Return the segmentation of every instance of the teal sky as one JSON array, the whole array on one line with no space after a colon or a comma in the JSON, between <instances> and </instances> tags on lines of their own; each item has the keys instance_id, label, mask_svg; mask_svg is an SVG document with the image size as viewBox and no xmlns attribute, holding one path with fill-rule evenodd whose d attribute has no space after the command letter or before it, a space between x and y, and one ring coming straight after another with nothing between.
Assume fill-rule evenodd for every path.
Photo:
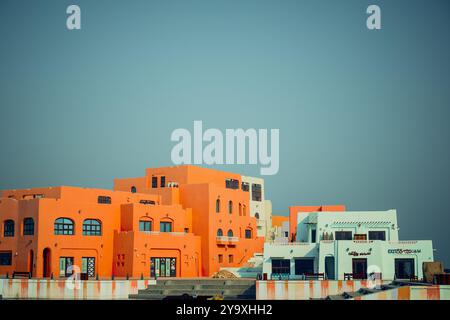
<instances>
[{"instance_id":1,"label":"teal sky","mask_svg":"<svg viewBox=\"0 0 450 320\"><path fill-rule=\"evenodd\" d=\"M450 264L449 230L450 216L450 152L449 148L450 86L450 2L434 0L410 1L351 0L345 1L232 0L86 1L1 0L0 5L0 189L60 185L69 185L111 188L113 178L144 175L144 168L170 165L171 133L176 128L192 128L194 120L202 120L205 128L280 128L280 169L278 175L265 177L267 197L273 201L274 213L286 215L288 205L346 204L349 210L398 210L401 239L433 239L437 257ZM382 10L382 31L370 31L365 27L368 4L378 4ZM79 4L82 12L82 30L66 30L66 9L69 4ZM259 167L234 165L217 168L249 175L259 175Z\"/></svg>"}]
</instances>

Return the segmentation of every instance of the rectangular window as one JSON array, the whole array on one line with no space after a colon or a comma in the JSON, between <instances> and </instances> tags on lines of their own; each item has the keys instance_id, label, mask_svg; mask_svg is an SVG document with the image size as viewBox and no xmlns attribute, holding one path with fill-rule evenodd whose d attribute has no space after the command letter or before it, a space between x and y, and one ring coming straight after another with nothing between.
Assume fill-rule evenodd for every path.
<instances>
[{"instance_id":1,"label":"rectangular window","mask_svg":"<svg viewBox=\"0 0 450 320\"><path fill-rule=\"evenodd\" d=\"M278 275L283 274L290 274L290 260L288 259L272 259L272 274Z\"/></svg>"},{"instance_id":2,"label":"rectangular window","mask_svg":"<svg viewBox=\"0 0 450 320\"><path fill-rule=\"evenodd\" d=\"M231 253L228 258L228 262L231 263L233 263L234 259L234 257Z\"/></svg>"},{"instance_id":3,"label":"rectangular window","mask_svg":"<svg viewBox=\"0 0 450 320\"><path fill-rule=\"evenodd\" d=\"M223 262L223 256L224 255L220 254L218 256L218 262L221 263Z\"/></svg>"},{"instance_id":4,"label":"rectangular window","mask_svg":"<svg viewBox=\"0 0 450 320\"><path fill-rule=\"evenodd\" d=\"M74 258L72 257L60 257L60 277L68 277L72 275L74 271L73 268Z\"/></svg>"},{"instance_id":5,"label":"rectangular window","mask_svg":"<svg viewBox=\"0 0 450 320\"><path fill-rule=\"evenodd\" d=\"M160 232L172 232L172 223L170 222L160 222Z\"/></svg>"},{"instance_id":6,"label":"rectangular window","mask_svg":"<svg viewBox=\"0 0 450 320\"><path fill-rule=\"evenodd\" d=\"M239 180L233 179L226 179L226 188L231 189L238 189L239 187Z\"/></svg>"},{"instance_id":7,"label":"rectangular window","mask_svg":"<svg viewBox=\"0 0 450 320\"><path fill-rule=\"evenodd\" d=\"M139 202L140 204L149 205L155 205L155 201L149 200L140 200Z\"/></svg>"},{"instance_id":8,"label":"rectangular window","mask_svg":"<svg viewBox=\"0 0 450 320\"><path fill-rule=\"evenodd\" d=\"M311 243L316 243L316 229L311 229Z\"/></svg>"},{"instance_id":9,"label":"rectangular window","mask_svg":"<svg viewBox=\"0 0 450 320\"><path fill-rule=\"evenodd\" d=\"M156 177L152 177L152 188L157 188L157 182L158 178Z\"/></svg>"},{"instance_id":10,"label":"rectangular window","mask_svg":"<svg viewBox=\"0 0 450 320\"><path fill-rule=\"evenodd\" d=\"M246 229L245 232L245 238L247 239L251 239L252 237L252 231L250 229Z\"/></svg>"},{"instance_id":11,"label":"rectangular window","mask_svg":"<svg viewBox=\"0 0 450 320\"><path fill-rule=\"evenodd\" d=\"M412 258L397 258L399 259L395 259L395 279L411 279L415 277L415 268L414 259Z\"/></svg>"},{"instance_id":12,"label":"rectangular window","mask_svg":"<svg viewBox=\"0 0 450 320\"><path fill-rule=\"evenodd\" d=\"M184 228L184 232L187 233L189 233L189 228Z\"/></svg>"},{"instance_id":13,"label":"rectangular window","mask_svg":"<svg viewBox=\"0 0 450 320\"><path fill-rule=\"evenodd\" d=\"M23 230L23 235L34 235L34 220L31 218L26 218L24 219Z\"/></svg>"},{"instance_id":14,"label":"rectangular window","mask_svg":"<svg viewBox=\"0 0 450 320\"><path fill-rule=\"evenodd\" d=\"M350 231L336 231L335 234L335 240L352 240L352 232Z\"/></svg>"},{"instance_id":15,"label":"rectangular window","mask_svg":"<svg viewBox=\"0 0 450 320\"><path fill-rule=\"evenodd\" d=\"M381 240L385 241L386 239L386 232L384 231L369 231L369 240Z\"/></svg>"},{"instance_id":16,"label":"rectangular window","mask_svg":"<svg viewBox=\"0 0 450 320\"><path fill-rule=\"evenodd\" d=\"M248 182L242 182L241 187L241 189L245 192L249 192L250 189L249 184Z\"/></svg>"},{"instance_id":17,"label":"rectangular window","mask_svg":"<svg viewBox=\"0 0 450 320\"><path fill-rule=\"evenodd\" d=\"M148 232L152 230L152 222L150 221L141 220L140 222L139 220L139 231Z\"/></svg>"},{"instance_id":18,"label":"rectangular window","mask_svg":"<svg viewBox=\"0 0 450 320\"><path fill-rule=\"evenodd\" d=\"M0 253L0 266L8 266L12 265L12 252L10 251L3 251L1 252Z\"/></svg>"},{"instance_id":19,"label":"rectangular window","mask_svg":"<svg viewBox=\"0 0 450 320\"><path fill-rule=\"evenodd\" d=\"M166 182L166 178L165 176L161 176L160 181L160 187L163 188L165 187Z\"/></svg>"},{"instance_id":20,"label":"rectangular window","mask_svg":"<svg viewBox=\"0 0 450 320\"><path fill-rule=\"evenodd\" d=\"M252 184L252 201L262 201L262 189L261 184Z\"/></svg>"},{"instance_id":21,"label":"rectangular window","mask_svg":"<svg viewBox=\"0 0 450 320\"><path fill-rule=\"evenodd\" d=\"M98 196L98 203L101 204L111 204L111 197L107 196Z\"/></svg>"},{"instance_id":22,"label":"rectangular window","mask_svg":"<svg viewBox=\"0 0 450 320\"><path fill-rule=\"evenodd\" d=\"M354 240L367 240L367 235L365 234L355 234L354 236Z\"/></svg>"},{"instance_id":23,"label":"rectangular window","mask_svg":"<svg viewBox=\"0 0 450 320\"><path fill-rule=\"evenodd\" d=\"M310 274L314 273L314 258L304 258L300 259L295 259L295 274L298 275L303 275Z\"/></svg>"}]
</instances>

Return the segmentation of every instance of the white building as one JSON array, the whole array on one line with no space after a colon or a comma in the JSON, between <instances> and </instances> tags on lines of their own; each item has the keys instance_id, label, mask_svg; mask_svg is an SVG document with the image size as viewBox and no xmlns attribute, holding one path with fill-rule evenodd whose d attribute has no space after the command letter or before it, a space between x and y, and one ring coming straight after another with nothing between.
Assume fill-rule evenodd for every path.
<instances>
[{"instance_id":1,"label":"white building","mask_svg":"<svg viewBox=\"0 0 450 320\"><path fill-rule=\"evenodd\" d=\"M279 225L272 225L272 227L270 230L269 235L266 240L268 242L283 243L287 243L289 240L289 221L284 221Z\"/></svg>"},{"instance_id":2,"label":"white building","mask_svg":"<svg viewBox=\"0 0 450 320\"><path fill-rule=\"evenodd\" d=\"M396 209L386 211L362 212L299 212L297 216L297 238L295 243L266 243L264 249L263 273L267 274L268 279L275 278L301 279L312 275L317 278L322 274L325 279L351 279L364 278L373 273L385 280L398 279L422 278L422 263L433 261L432 240L416 241L399 241Z\"/></svg>"},{"instance_id":3,"label":"white building","mask_svg":"<svg viewBox=\"0 0 450 320\"><path fill-rule=\"evenodd\" d=\"M250 196L250 216L256 217L257 221L257 236L263 237L267 237L271 227L272 223L271 219L272 213L272 205L271 201L265 199L265 195L264 180L260 178L244 176L242 176L242 180L243 188L248 188Z\"/></svg>"}]
</instances>

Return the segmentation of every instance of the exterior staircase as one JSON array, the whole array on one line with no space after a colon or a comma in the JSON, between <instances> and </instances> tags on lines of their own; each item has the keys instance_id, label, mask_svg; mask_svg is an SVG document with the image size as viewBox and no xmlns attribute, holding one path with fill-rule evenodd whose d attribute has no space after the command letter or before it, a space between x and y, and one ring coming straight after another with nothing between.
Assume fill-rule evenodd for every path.
<instances>
[{"instance_id":1,"label":"exterior staircase","mask_svg":"<svg viewBox=\"0 0 450 320\"><path fill-rule=\"evenodd\" d=\"M263 253L255 253L247 262L240 267L224 267L219 269L228 271L232 273L237 277L242 278L248 278L257 279L258 274L262 274L263 266Z\"/></svg>"},{"instance_id":2,"label":"exterior staircase","mask_svg":"<svg viewBox=\"0 0 450 320\"><path fill-rule=\"evenodd\" d=\"M190 299L194 298L203 299L213 298L224 299L252 299L256 299L256 281L252 279L212 279L210 278L182 279L171 278L162 280L158 279L154 285L149 285L146 289L138 291L138 294L130 295L129 299L149 299L153 300L172 299Z\"/></svg>"}]
</instances>

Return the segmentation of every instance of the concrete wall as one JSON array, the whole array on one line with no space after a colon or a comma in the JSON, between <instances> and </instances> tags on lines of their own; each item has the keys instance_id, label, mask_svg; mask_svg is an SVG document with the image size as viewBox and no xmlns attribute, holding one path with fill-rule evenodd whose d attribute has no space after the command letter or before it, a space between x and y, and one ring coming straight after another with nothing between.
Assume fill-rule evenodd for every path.
<instances>
[{"instance_id":1,"label":"concrete wall","mask_svg":"<svg viewBox=\"0 0 450 320\"><path fill-rule=\"evenodd\" d=\"M369 282L364 280L358 281L315 281L302 281L270 280L268 281L256 281L256 296L257 300L308 300L312 298L318 299L327 297L329 295L334 295L341 294L345 292L353 292L358 290L361 288L368 288ZM377 284L382 284L379 280Z\"/></svg>"},{"instance_id":2,"label":"concrete wall","mask_svg":"<svg viewBox=\"0 0 450 320\"><path fill-rule=\"evenodd\" d=\"M443 285L439 286L406 286L390 290L383 291L368 295L361 296L354 299L355 300L450 300L450 285Z\"/></svg>"},{"instance_id":3,"label":"concrete wall","mask_svg":"<svg viewBox=\"0 0 450 320\"><path fill-rule=\"evenodd\" d=\"M303 242L311 242L311 229L316 229L316 241L323 240L327 240L322 238L325 233L333 233L333 239L335 239L335 231L351 231L353 235L358 234L364 234L368 235L368 231L385 231L386 236L386 240L394 241L398 241L398 234L397 215L396 210L388 210L386 211L357 211L335 212L299 212L297 218L297 236L296 241Z\"/></svg>"},{"instance_id":4,"label":"concrete wall","mask_svg":"<svg viewBox=\"0 0 450 320\"><path fill-rule=\"evenodd\" d=\"M76 284L74 281L58 280L30 279L0 279L0 295L5 299L97 299L128 299L128 294L137 294L139 290L145 289L150 284L154 284L156 280L122 280L88 281L78 281Z\"/></svg>"}]
</instances>

